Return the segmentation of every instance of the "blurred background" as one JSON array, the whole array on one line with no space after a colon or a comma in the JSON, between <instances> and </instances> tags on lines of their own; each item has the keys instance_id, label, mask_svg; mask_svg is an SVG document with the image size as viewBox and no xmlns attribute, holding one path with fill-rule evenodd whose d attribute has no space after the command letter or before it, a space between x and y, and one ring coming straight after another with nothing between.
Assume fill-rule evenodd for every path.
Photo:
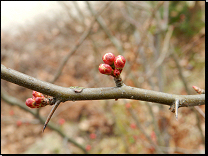
<instances>
[{"instance_id":1,"label":"blurred background","mask_svg":"<svg viewBox=\"0 0 208 156\"><path fill-rule=\"evenodd\" d=\"M102 62L102 57L105 53L110 52L116 55L123 54L127 61L121 76L126 85L173 94L185 95L190 94L196 94L192 87L194 85L204 89L205 83L205 2L201 1L143 2L130 1L126 2L51 2L1 2L1 63L5 66L39 79L65 87L74 86L80 86L93 88L98 87L115 87L113 78L99 73L98 67ZM29 111L23 108L26 99L32 97L32 90L1 80L1 154L30 153L82 153L86 151L90 153L180 153L188 154L197 153L205 153L205 105L192 108L179 108L178 122L175 118L175 114L169 111L169 106L141 101L124 99L112 100L79 101L73 102L68 101L60 105L50 121L58 129L50 129L48 126L43 134L42 131L43 125L37 116L47 117L52 107L48 106L38 110L30 109L37 115L36 117ZM66 58L68 58L59 76L55 78L60 66ZM12 103L8 100L13 98L16 100ZM81 146L74 145L73 141ZM96 17L97 13L102 15Z\"/></svg>"}]
</instances>

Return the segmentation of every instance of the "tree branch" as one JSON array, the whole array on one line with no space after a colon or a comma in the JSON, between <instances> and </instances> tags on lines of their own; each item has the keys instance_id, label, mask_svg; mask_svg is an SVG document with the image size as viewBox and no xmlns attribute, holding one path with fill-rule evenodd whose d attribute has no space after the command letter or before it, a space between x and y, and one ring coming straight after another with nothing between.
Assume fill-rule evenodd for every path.
<instances>
[{"instance_id":1,"label":"tree branch","mask_svg":"<svg viewBox=\"0 0 208 156\"><path fill-rule=\"evenodd\" d=\"M115 99L121 99L119 98L126 99L139 100L153 102L167 105L171 105L170 106L174 104L176 99L179 99L179 107L186 107L191 106L204 105L205 103L205 94L197 95L178 95L165 93L137 88L124 85L121 87L115 87L93 88L84 88L82 92L75 92L74 89L59 86L43 81L37 79L33 77L27 75L6 67L3 65L1 65L1 79L11 82L16 84L42 93L48 95L61 99L62 102L68 101L85 100L92 100Z\"/></svg>"}]
</instances>

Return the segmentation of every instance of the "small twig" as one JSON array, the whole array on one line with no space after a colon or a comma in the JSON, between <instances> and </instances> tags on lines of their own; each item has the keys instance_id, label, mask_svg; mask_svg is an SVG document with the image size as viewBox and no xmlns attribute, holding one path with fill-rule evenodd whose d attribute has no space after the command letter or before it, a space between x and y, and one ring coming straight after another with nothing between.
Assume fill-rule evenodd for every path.
<instances>
[{"instance_id":1,"label":"small twig","mask_svg":"<svg viewBox=\"0 0 208 156\"><path fill-rule=\"evenodd\" d=\"M86 1L87 6L89 10L94 17L96 17L96 19L101 28L102 28L110 40L114 45L120 54L123 54L124 52L121 42L115 37L111 31L107 26L105 22L101 16L100 17L96 16L96 13L94 9L93 9L88 1Z\"/></svg>"},{"instance_id":2,"label":"small twig","mask_svg":"<svg viewBox=\"0 0 208 156\"><path fill-rule=\"evenodd\" d=\"M82 26L86 26L85 23L85 18L82 11L81 10L78 4L77 5L77 1L72 1L79 15L79 21L81 22Z\"/></svg>"},{"instance_id":3,"label":"small twig","mask_svg":"<svg viewBox=\"0 0 208 156\"><path fill-rule=\"evenodd\" d=\"M169 6L170 2L169 1L165 1L163 5L164 11L163 15L164 25L167 26L168 25L169 15Z\"/></svg>"},{"instance_id":4,"label":"small twig","mask_svg":"<svg viewBox=\"0 0 208 156\"><path fill-rule=\"evenodd\" d=\"M132 20L128 20L131 24L135 26L138 30L143 30L139 33L141 33L141 39L142 39L140 43L137 44L137 48L136 49L134 58L131 62L131 64L127 64L126 67L130 70L127 70L126 75L130 75L131 70L130 69L132 69L132 67L135 63L137 58L138 58L139 52L142 47L144 47L146 39L147 39L148 30L149 30L153 23L154 18L157 11L163 4L165 2L159 2L155 8L153 8L152 12L151 10L151 14L150 17L144 22L148 24L144 24L145 27L144 28L140 28L136 21L132 17ZM125 77L124 81L124 83L126 78L127 80L127 77Z\"/></svg>"},{"instance_id":5,"label":"small twig","mask_svg":"<svg viewBox=\"0 0 208 156\"><path fill-rule=\"evenodd\" d=\"M205 114L199 106L196 106L194 107L198 112L200 114L205 118Z\"/></svg>"},{"instance_id":6,"label":"small twig","mask_svg":"<svg viewBox=\"0 0 208 156\"><path fill-rule=\"evenodd\" d=\"M55 104L48 116L44 125L42 132L44 132L45 129L52 116L57 108L61 102L61 100L57 100L55 103Z\"/></svg>"},{"instance_id":7,"label":"small twig","mask_svg":"<svg viewBox=\"0 0 208 156\"><path fill-rule=\"evenodd\" d=\"M147 74L147 78L150 77L151 77L155 70L157 68L162 64L164 60L167 56L168 52L169 54L168 48L169 50L169 42L172 35L173 29L174 28L170 26L168 29L168 33L167 31L164 41L164 45L162 49L162 51L159 57L158 59L157 57L157 60L153 65Z\"/></svg>"},{"instance_id":8,"label":"small twig","mask_svg":"<svg viewBox=\"0 0 208 156\"><path fill-rule=\"evenodd\" d=\"M205 94L205 90L202 89L196 86L192 86L195 91L199 94ZM198 112L199 113L205 118L205 114L201 109L199 106L196 106L194 107Z\"/></svg>"},{"instance_id":9,"label":"small twig","mask_svg":"<svg viewBox=\"0 0 208 156\"><path fill-rule=\"evenodd\" d=\"M60 4L62 8L63 6L63 9L65 9L70 19L72 19L73 23L75 21L77 23L79 23L77 17L76 18L73 14L72 16L70 5L69 7L65 2L59 1L57 1L59 5Z\"/></svg>"},{"instance_id":10,"label":"small twig","mask_svg":"<svg viewBox=\"0 0 208 156\"><path fill-rule=\"evenodd\" d=\"M115 81L117 87L120 87L124 84L120 76L118 77L114 77L114 81Z\"/></svg>"},{"instance_id":11,"label":"small twig","mask_svg":"<svg viewBox=\"0 0 208 156\"><path fill-rule=\"evenodd\" d=\"M193 38L189 40L188 43L187 43L182 47L181 48L181 54L182 52L185 56L186 55L191 51L189 50L193 50L191 49L199 44L204 43L204 42L205 33L201 34L200 34L196 37L197 36L191 37ZM202 39L203 41L201 41Z\"/></svg>"},{"instance_id":12,"label":"small twig","mask_svg":"<svg viewBox=\"0 0 208 156\"><path fill-rule=\"evenodd\" d=\"M171 51L170 57L171 55L174 60L178 69L178 73L180 78L182 81L184 86L187 93L190 94L190 90L188 89L188 85L186 80L183 74L182 67L180 65L178 60L179 60L176 54L172 45L171 43L170 48L171 46L170 53Z\"/></svg>"},{"instance_id":13,"label":"small twig","mask_svg":"<svg viewBox=\"0 0 208 156\"><path fill-rule=\"evenodd\" d=\"M195 91L199 94L205 94L205 90L202 89L196 86L192 86Z\"/></svg>"}]
</instances>

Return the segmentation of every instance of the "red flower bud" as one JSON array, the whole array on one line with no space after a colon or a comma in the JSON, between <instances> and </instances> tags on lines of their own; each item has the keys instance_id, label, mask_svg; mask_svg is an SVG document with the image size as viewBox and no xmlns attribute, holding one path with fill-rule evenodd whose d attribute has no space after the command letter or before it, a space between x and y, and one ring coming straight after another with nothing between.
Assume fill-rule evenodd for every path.
<instances>
[{"instance_id":1,"label":"red flower bud","mask_svg":"<svg viewBox=\"0 0 208 156\"><path fill-rule=\"evenodd\" d=\"M126 60L125 59L122 55L117 55L119 56L115 57L114 62L115 68L120 69L122 69L125 65Z\"/></svg>"},{"instance_id":2,"label":"red flower bud","mask_svg":"<svg viewBox=\"0 0 208 156\"><path fill-rule=\"evenodd\" d=\"M35 103L35 99L29 98L28 98L25 103L26 103L27 106L31 108L36 108Z\"/></svg>"},{"instance_id":3,"label":"red flower bud","mask_svg":"<svg viewBox=\"0 0 208 156\"><path fill-rule=\"evenodd\" d=\"M36 104L39 104L43 102L43 98L45 97L36 97L35 100Z\"/></svg>"},{"instance_id":4,"label":"red flower bud","mask_svg":"<svg viewBox=\"0 0 208 156\"><path fill-rule=\"evenodd\" d=\"M100 63L99 68L100 73L110 75L112 71L112 69L110 65L106 64L101 64Z\"/></svg>"},{"instance_id":5,"label":"red flower bud","mask_svg":"<svg viewBox=\"0 0 208 156\"><path fill-rule=\"evenodd\" d=\"M115 69L113 74L114 74L115 77L117 77L121 74L120 73L119 69Z\"/></svg>"},{"instance_id":6,"label":"red flower bud","mask_svg":"<svg viewBox=\"0 0 208 156\"><path fill-rule=\"evenodd\" d=\"M103 62L109 65L112 65L114 62L115 57L114 54L110 53L105 53L107 54L104 54L102 58Z\"/></svg>"},{"instance_id":7,"label":"red flower bud","mask_svg":"<svg viewBox=\"0 0 208 156\"><path fill-rule=\"evenodd\" d=\"M34 99L34 97L43 97L43 94L39 92L35 91L34 90L32 94Z\"/></svg>"}]
</instances>

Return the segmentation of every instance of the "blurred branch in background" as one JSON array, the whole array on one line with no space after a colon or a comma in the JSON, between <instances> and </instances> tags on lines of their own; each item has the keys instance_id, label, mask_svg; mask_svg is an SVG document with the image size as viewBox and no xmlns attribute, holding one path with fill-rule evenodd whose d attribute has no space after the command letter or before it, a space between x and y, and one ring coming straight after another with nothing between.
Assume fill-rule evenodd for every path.
<instances>
[{"instance_id":1,"label":"blurred branch in background","mask_svg":"<svg viewBox=\"0 0 208 156\"><path fill-rule=\"evenodd\" d=\"M152 146L154 146L155 150L156 148L157 153L163 153L160 148L161 147L158 147L148 135L145 130L140 123L138 117L135 113L131 107L129 108L128 109L136 123L136 124L139 128L139 129L145 136Z\"/></svg>"},{"instance_id":2,"label":"blurred branch in background","mask_svg":"<svg viewBox=\"0 0 208 156\"><path fill-rule=\"evenodd\" d=\"M94 54L93 52L94 57L94 61L96 66L97 66L101 63L95 58L102 57L99 53L98 48L99 50L98 46L93 38L93 36L91 35L89 35L89 39L91 40L93 48ZM74 7L75 5L76 10L78 13L81 19L80 21L80 25L82 25L83 29L84 30L85 30L87 26L86 27L86 22L85 22L87 18L85 15L84 17L84 15L76 1L73 1ZM96 67L93 71L93 75L95 75L95 81L93 81L88 85L90 86L94 86L94 84L99 83L99 79L96 75L97 71ZM96 18L95 16L92 17Z\"/></svg>"},{"instance_id":3,"label":"blurred branch in background","mask_svg":"<svg viewBox=\"0 0 208 156\"><path fill-rule=\"evenodd\" d=\"M95 17L92 21L90 25L86 31L84 31L84 32L80 38L76 43L75 45L69 53L64 58L61 62L59 68L58 66L57 73L56 71L54 78L49 82L54 83L56 81L61 74L62 71L69 58L74 54L79 47L84 41L88 36L89 35L93 25L94 25L95 22L97 17L109 6L111 2L107 2L95 16ZM61 4L64 4L62 1ZM65 4L64 6L66 6Z\"/></svg>"},{"instance_id":4,"label":"blurred branch in background","mask_svg":"<svg viewBox=\"0 0 208 156\"><path fill-rule=\"evenodd\" d=\"M141 36L139 40L137 37L138 35L137 35L135 36L136 40L136 44L137 44L134 52L135 56L133 60L132 60L130 65L129 68L127 64L127 67L125 67L131 69L136 62L137 57L138 59L139 52L140 52L142 48L146 48L145 44L147 43L146 40L148 32L151 26L154 19L155 15L158 10L162 5L165 2L158 2L157 6L153 9L152 8L149 10L147 11L151 12L150 16L144 22L143 26L139 26L141 25L135 20L134 17L130 17L133 16L130 9L128 9L129 15L129 17L125 15L125 14L122 8L121 11L126 19L134 26L135 26L137 30L135 30L136 35L137 34L141 34L140 37ZM131 70L127 70L127 75L129 75ZM138 29L139 30L141 31L138 33ZM125 80L127 77L123 80L125 81ZM139 41L141 42L138 42Z\"/></svg>"},{"instance_id":5,"label":"blurred branch in background","mask_svg":"<svg viewBox=\"0 0 208 156\"><path fill-rule=\"evenodd\" d=\"M95 17L100 26L104 31L107 35L108 37L115 46L119 53L119 54L123 54L124 53L122 45L119 40L115 37L113 35L110 30L109 30L102 17L100 17L96 16L96 13L93 9L88 1L86 1L86 3L88 7L88 8L90 11L92 15L93 16ZM114 3L116 3L115 1Z\"/></svg>"}]
</instances>

